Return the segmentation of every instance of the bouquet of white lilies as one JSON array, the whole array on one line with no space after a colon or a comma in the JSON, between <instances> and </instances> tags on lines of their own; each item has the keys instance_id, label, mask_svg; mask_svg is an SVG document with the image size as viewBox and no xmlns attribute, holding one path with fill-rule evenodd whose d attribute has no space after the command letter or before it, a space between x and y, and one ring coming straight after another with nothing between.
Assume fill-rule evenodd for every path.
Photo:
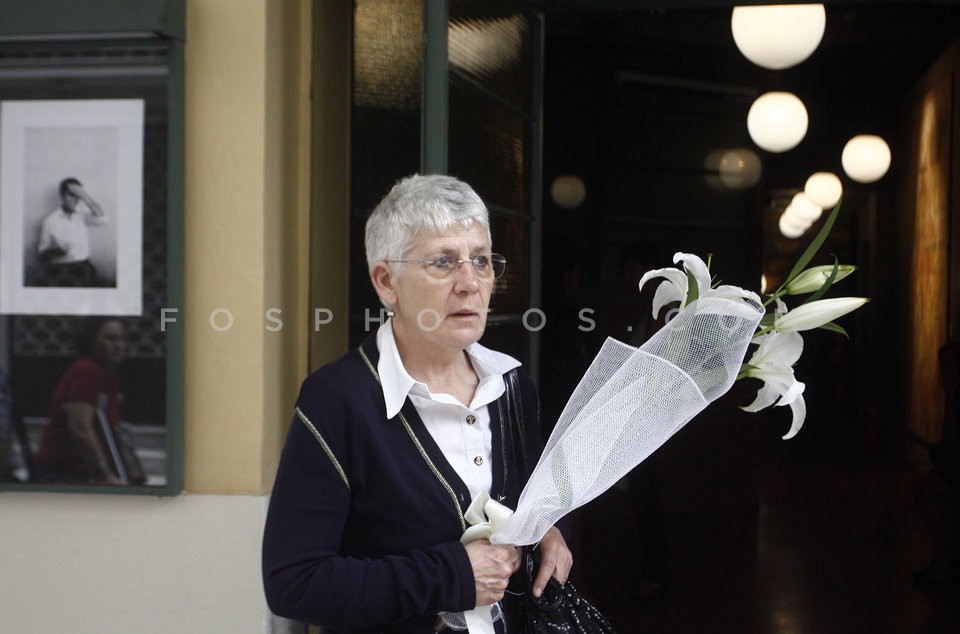
<instances>
[{"instance_id":1,"label":"bouquet of white lilies","mask_svg":"<svg viewBox=\"0 0 960 634\"><path fill-rule=\"evenodd\" d=\"M832 285L854 272L856 266L835 264L805 268L822 245L833 226L839 210L839 202L814 240L800 258L779 288L762 302L763 307L774 306L773 311L764 315L750 343L758 345L750 359L743 364L737 378L754 377L765 382L754 402L742 408L746 411L755 412L773 405L790 405L793 414L791 427L783 439L789 439L796 435L805 420L806 409L802 395L805 385L794 377L792 366L800 359L804 342L799 332L819 328L846 334L845 330L832 321L860 307L869 300L861 297L822 298ZM647 272L639 282L641 289L648 280L660 277L667 278L657 289L653 301L653 315L655 319L666 304L677 301L681 312L687 304L699 297L748 297L759 305L762 301L758 295L735 286L712 286L707 264L695 254L676 253L674 263L683 262L684 272L672 267ZM809 298L791 311L781 297L785 295L793 296L809 294Z\"/></svg>"},{"instance_id":2,"label":"bouquet of white lilies","mask_svg":"<svg viewBox=\"0 0 960 634\"><path fill-rule=\"evenodd\" d=\"M833 320L862 306L868 299L859 297L823 298L832 285L855 271L853 266L837 264L807 268L831 230L840 208L838 204L780 287L766 298L737 286L713 284L708 265L696 255L678 252L673 259L684 267L649 270L640 281L640 288L653 279L664 278L655 292L652 308L654 319L667 304L678 303L664 327L638 349L609 337L568 401L525 488L514 513L491 528L491 542L520 545L536 543L558 519L604 492L652 453L710 403L726 393L736 380L751 376L764 382L754 401L742 409L753 412L775 405L789 405L794 416L785 440L800 431L806 412L803 397L804 384L795 378L793 368L803 350L801 331L822 328L846 334ZM803 303L789 310L782 297L810 294Z\"/></svg>"},{"instance_id":3,"label":"bouquet of white lilies","mask_svg":"<svg viewBox=\"0 0 960 634\"><path fill-rule=\"evenodd\" d=\"M684 269L666 268L649 271L640 280L640 289L651 279L666 278L656 290L652 305L654 319L667 304L679 303L664 327L638 349L608 337L568 401L513 512L481 493L473 502L465 517L474 525L464 534L464 541L485 537L495 544L533 545L563 516L602 494L652 453L708 405L728 391L736 380L752 376L764 382L754 401L742 409L753 412L774 405L790 405L794 418L785 439L793 437L801 428L806 412L803 397L804 384L794 377L793 367L804 348L800 331L821 328L844 332L833 320L862 306L868 299L851 297L822 299L833 283L851 274L855 267L837 264L806 268L829 234L839 210L839 203L781 286L764 300L757 293L732 285L713 285L707 262L688 253L675 253L674 263L682 263ZM472 632L491 632L496 610L478 608L464 615ZM784 295L810 294L803 304L788 310ZM748 361L743 362L750 346L757 346Z\"/></svg>"}]
</instances>

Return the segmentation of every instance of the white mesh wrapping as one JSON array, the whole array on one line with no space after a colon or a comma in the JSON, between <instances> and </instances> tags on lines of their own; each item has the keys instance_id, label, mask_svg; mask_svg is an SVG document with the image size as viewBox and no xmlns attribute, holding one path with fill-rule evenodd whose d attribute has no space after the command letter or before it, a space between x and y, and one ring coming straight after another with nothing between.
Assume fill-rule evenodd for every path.
<instances>
[{"instance_id":1,"label":"white mesh wrapping","mask_svg":"<svg viewBox=\"0 0 960 634\"><path fill-rule=\"evenodd\" d=\"M728 390L735 381L748 346L762 316L760 307L746 301L706 297L687 306L639 349L608 338L569 399L521 496L515 513L490 537L491 543L521 545L534 544L564 515L599 496L646 458L705 407Z\"/></svg>"}]
</instances>

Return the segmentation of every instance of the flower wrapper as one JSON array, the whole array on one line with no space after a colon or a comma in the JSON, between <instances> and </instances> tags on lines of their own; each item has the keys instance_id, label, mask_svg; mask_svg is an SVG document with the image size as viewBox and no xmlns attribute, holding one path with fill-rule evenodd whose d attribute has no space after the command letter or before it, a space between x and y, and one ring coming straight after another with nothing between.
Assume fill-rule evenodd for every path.
<instances>
[{"instance_id":1,"label":"flower wrapper","mask_svg":"<svg viewBox=\"0 0 960 634\"><path fill-rule=\"evenodd\" d=\"M492 543L523 545L536 544L561 517L599 496L652 453L710 403L729 390L737 376L747 348L763 314L761 307L747 300L704 297L684 307L671 321L639 348L608 338L570 397L521 496L515 513L489 537Z\"/></svg>"}]
</instances>

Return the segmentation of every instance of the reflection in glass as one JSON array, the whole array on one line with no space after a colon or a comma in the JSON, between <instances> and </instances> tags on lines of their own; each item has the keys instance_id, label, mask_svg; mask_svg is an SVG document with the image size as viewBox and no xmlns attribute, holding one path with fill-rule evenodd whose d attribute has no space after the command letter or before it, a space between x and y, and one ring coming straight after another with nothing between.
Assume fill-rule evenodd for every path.
<instances>
[{"instance_id":1,"label":"reflection in glass","mask_svg":"<svg viewBox=\"0 0 960 634\"><path fill-rule=\"evenodd\" d=\"M421 74L422 16L419 0L360 0L355 3L354 24L354 74L353 101L356 106L392 109L411 109L419 107Z\"/></svg>"},{"instance_id":2,"label":"reflection in glass","mask_svg":"<svg viewBox=\"0 0 960 634\"><path fill-rule=\"evenodd\" d=\"M77 485L130 483L130 490L154 491L178 480L167 472L178 456L178 432L167 433L168 336L160 324L161 308L172 307L168 282L168 140L170 44L151 37L147 40L58 42L0 42L0 100L7 102L26 100L141 100L143 105L142 133L142 186L136 186L136 197L142 197L142 236L136 238L143 259L134 265L119 256L116 265L139 277L141 312L119 318L106 306L93 305L87 314L109 316L111 337L122 339L122 353L109 371L96 350L77 348L75 339L88 318L65 314L0 314L0 370L5 375L7 390L1 401L0 416L0 486L61 485L67 490ZM119 210L98 194L90 183L89 193L112 219ZM76 444L78 433L97 445L87 443L86 450ZM58 177L74 176L87 186L83 173L71 171ZM58 180L51 180L49 196L57 197Z\"/></svg>"},{"instance_id":3,"label":"reflection in glass","mask_svg":"<svg viewBox=\"0 0 960 634\"><path fill-rule=\"evenodd\" d=\"M88 317L78 323L77 348L79 355L60 378L52 394L49 411L35 458L38 481L88 484L141 485L146 482L146 475L134 451L133 442L121 426L121 413L119 373L127 352L127 329L122 319L109 317Z\"/></svg>"},{"instance_id":4,"label":"reflection in glass","mask_svg":"<svg viewBox=\"0 0 960 634\"><path fill-rule=\"evenodd\" d=\"M450 18L448 30L449 62L452 74L508 103L511 107L527 112L531 109L532 57L532 23L530 17L517 9L516 2L508 0L453 0L450 4Z\"/></svg>"}]
</instances>

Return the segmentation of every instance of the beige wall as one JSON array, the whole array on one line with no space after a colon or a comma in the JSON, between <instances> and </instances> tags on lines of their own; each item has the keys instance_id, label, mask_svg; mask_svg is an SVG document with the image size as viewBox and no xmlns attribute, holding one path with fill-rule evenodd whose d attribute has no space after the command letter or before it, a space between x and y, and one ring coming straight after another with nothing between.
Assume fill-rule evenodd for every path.
<instances>
[{"instance_id":1,"label":"beige wall","mask_svg":"<svg viewBox=\"0 0 960 634\"><path fill-rule=\"evenodd\" d=\"M140 634L206 633L255 634L271 631L260 579L259 548L267 498L261 496L184 495L171 498L75 494L7 493L0 500L0 552L0 632L15 634L111 634L125 632Z\"/></svg>"},{"instance_id":2,"label":"beige wall","mask_svg":"<svg viewBox=\"0 0 960 634\"><path fill-rule=\"evenodd\" d=\"M2 493L0 501L0 632L100 634L107 632L167 633L174 632L228 632L236 634L272 631L259 574L260 542L269 489L298 385L307 368L307 288L309 208L309 115L310 0L187 0L186 117L185 300L177 316L185 336L185 494L171 498L81 494ZM212 311L230 310L234 324L222 333L209 324ZM278 308L284 327L272 333L266 311ZM227 325L226 312L214 314L218 328Z\"/></svg>"},{"instance_id":3,"label":"beige wall","mask_svg":"<svg viewBox=\"0 0 960 634\"><path fill-rule=\"evenodd\" d=\"M186 109L186 256L185 305L182 311L185 334L185 484L187 491L210 493L266 493L272 481L281 434L289 417L298 382L306 368L307 291L308 181L309 2L294 0L192 0L188 3ZM284 322L277 333L266 311Z\"/></svg>"}]
</instances>

